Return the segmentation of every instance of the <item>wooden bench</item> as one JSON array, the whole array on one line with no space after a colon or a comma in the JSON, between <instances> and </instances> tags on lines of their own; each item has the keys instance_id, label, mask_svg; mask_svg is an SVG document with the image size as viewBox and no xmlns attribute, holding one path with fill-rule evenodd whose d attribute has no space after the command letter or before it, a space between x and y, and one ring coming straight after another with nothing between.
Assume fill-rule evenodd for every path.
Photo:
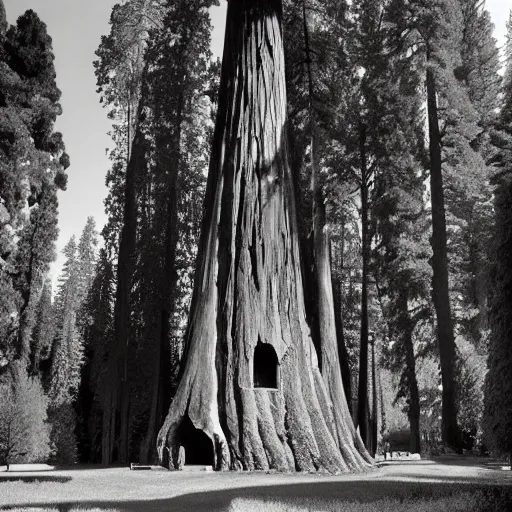
<instances>
[{"instance_id":1,"label":"wooden bench","mask_svg":"<svg viewBox=\"0 0 512 512\"><path fill-rule=\"evenodd\" d=\"M144 465L136 463L131 463L130 466L130 470L151 470L152 468L152 467L148 465Z\"/></svg>"}]
</instances>

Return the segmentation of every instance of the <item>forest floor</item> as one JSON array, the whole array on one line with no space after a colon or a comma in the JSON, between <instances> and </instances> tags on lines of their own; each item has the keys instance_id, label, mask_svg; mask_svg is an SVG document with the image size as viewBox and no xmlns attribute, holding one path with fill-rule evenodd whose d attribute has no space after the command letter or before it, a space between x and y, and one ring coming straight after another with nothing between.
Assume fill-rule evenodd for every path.
<instances>
[{"instance_id":1,"label":"forest floor","mask_svg":"<svg viewBox=\"0 0 512 512\"><path fill-rule=\"evenodd\" d=\"M512 471L502 471L502 463L483 458L442 457L434 461L388 462L367 473L333 476L313 474L283 474L259 472L247 473L219 473L199 471L170 472L157 467L150 471L130 471L128 467L105 468L98 466L79 466L39 472L5 472L0 467L0 510L40 510L74 511L78 505L82 509L100 511L204 511L223 512L233 510L247 510L233 505L237 503L256 503L259 510L268 510L260 507L264 502L301 503L315 502L315 508L301 509L290 506L278 510L335 510L331 508L316 508L324 502L374 502L392 497L400 503L413 497L436 498L466 491L473 493L475 489L499 486L512 486Z\"/></svg>"}]
</instances>

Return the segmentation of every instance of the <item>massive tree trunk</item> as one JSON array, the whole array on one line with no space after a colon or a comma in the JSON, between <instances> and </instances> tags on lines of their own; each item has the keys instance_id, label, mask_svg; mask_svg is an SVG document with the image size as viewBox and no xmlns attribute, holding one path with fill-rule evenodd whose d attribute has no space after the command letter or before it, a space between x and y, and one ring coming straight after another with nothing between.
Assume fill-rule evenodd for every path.
<instances>
[{"instance_id":1,"label":"massive tree trunk","mask_svg":"<svg viewBox=\"0 0 512 512\"><path fill-rule=\"evenodd\" d=\"M256 469L344 471L366 467L354 430L346 423L344 432L339 433L332 402L318 367L316 354L305 318L293 184L287 156L286 96L281 25L281 0L230 0L228 7L226 33L218 112L206 198L194 292L180 384L158 438L158 452L161 463L174 469L179 466L179 447L185 443L187 423L205 433L213 444L213 464L216 469ZM258 387L263 381L268 387Z\"/></svg>"},{"instance_id":2,"label":"massive tree trunk","mask_svg":"<svg viewBox=\"0 0 512 512\"><path fill-rule=\"evenodd\" d=\"M361 437L368 448L370 440L368 406L368 337L369 333L368 328L368 270L370 254L369 225L369 209L368 170L366 152L366 126L361 122L359 130L361 177L361 213L362 235L362 272L361 295L361 322L360 345L359 377L358 386L358 406L357 423Z\"/></svg>"},{"instance_id":3,"label":"massive tree trunk","mask_svg":"<svg viewBox=\"0 0 512 512\"><path fill-rule=\"evenodd\" d=\"M428 65L426 75L430 162L430 175L432 218L432 234L431 243L433 251L432 264L433 271L432 292L437 321L437 334L441 369L442 385L442 435L444 443L459 451L461 440L457 421L456 386L454 373L455 369L456 353L449 295L446 219L445 211L441 151L441 138L438 119L435 76L432 67ZM428 50L426 61L430 61Z\"/></svg>"}]
</instances>

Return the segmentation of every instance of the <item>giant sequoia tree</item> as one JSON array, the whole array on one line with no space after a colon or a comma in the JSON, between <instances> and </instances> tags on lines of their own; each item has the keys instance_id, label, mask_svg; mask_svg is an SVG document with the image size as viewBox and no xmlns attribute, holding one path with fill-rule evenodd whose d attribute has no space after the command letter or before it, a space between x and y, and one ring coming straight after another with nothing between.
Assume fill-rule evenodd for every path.
<instances>
[{"instance_id":1,"label":"giant sequoia tree","mask_svg":"<svg viewBox=\"0 0 512 512\"><path fill-rule=\"evenodd\" d=\"M29 363L37 310L47 272L54 257L54 244L57 237L57 189L65 190L67 179L66 169L69 165L69 158L65 151L62 134L54 131L54 124L62 109L59 103L60 92L57 87L51 39L44 24L33 10L27 10L7 32L3 5L0 9L0 351L9 362L18 358Z\"/></svg>"},{"instance_id":2,"label":"giant sequoia tree","mask_svg":"<svg viewBox=\"0 0 512 512\"><path fill-rule=\"evenodd\" d=\"M339 376L333 372L323 377L319 371L317 356L306 324L299 256L297 225L292 178L288 161L286 100L280 0L241 0L229 2L217 121L212 150L197 268L181 380L157 442L160 463L173 468L180 467L179 450L192 426L206 434L213 443L213 459L215 469L234 469L325 470L333 472L362 468L371 460L354 429L344 396L339 402L342 411L334 411L328 390ZM332 357L338 359L337 349L333 340ZM335 386L342 394L343 386Z\"/></svg>"}]
</instances>

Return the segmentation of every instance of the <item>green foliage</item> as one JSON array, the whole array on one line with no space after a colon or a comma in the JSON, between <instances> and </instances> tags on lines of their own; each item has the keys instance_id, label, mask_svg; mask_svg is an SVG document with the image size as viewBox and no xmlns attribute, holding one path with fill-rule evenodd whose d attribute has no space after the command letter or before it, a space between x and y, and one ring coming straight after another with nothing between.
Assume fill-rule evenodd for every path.
<instances>
[{"instance_id":1,"label":"green foliage","mask_svg":"<svg viewBox=\"0 0 512 512\"><path fill-rule=\"evenodd\" d=\"M34 462L45 461L50 453L50 429L47 420L47 410L48 400L43 391L42 385L37 377L28 377L25 368L17 364L13 366L14 378L10 383L0 383L0 464L19 462Z\"/></svg>"}]
</instances>

